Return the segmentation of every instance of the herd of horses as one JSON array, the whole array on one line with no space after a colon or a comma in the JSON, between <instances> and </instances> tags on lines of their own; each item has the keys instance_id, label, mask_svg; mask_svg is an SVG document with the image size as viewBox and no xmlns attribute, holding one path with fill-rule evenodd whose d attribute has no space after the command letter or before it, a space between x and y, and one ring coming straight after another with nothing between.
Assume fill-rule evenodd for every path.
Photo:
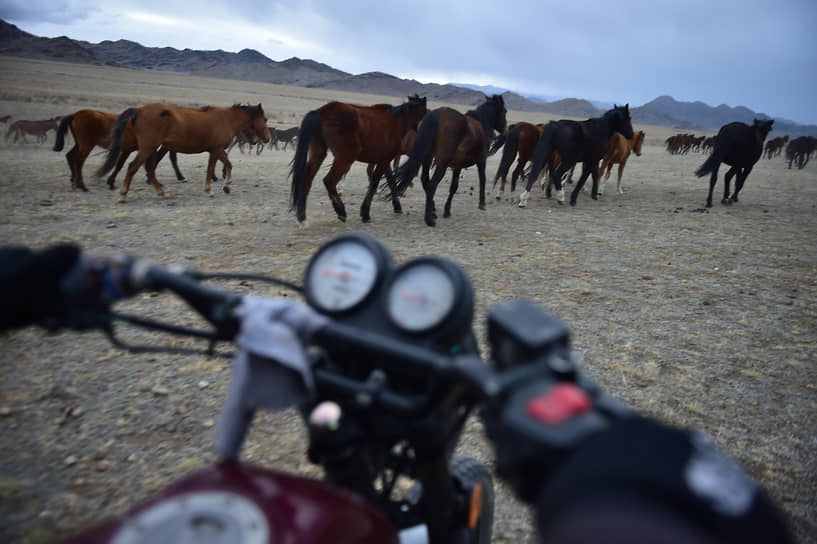
<instances>
[{"instance_id":1,"label":"herd of horses","mask_svg":"<svg viewBox=\"0 0 817 544\"><path fill-rule=\"evenodd\" d=\"M257 154L265 146L296 146L291 166L290 208L301 225L306 226L306 203L313 181L330 150L334 158L323 182L337 217L344 222L348 215L338 185L355 162L366 163L369 186L359 212L363 222L371 221L370 206L382 178L386 176L385 198L390 199L395 213L402 213L400 198L419 175L425 194L424 222L433 227L437 219L435 192L449 169L453 172L442 216L449 217L462 170L475 165L479 179L479 209L486 209L486 158L505 147L493 183L503 193L510 166L517 159L510 186L512 192L521 177L525 184L517 206L526 207L533 184L540 180L549 199L554 187L560 205L565 199L563 183L572 183L572 172L579 162L583 168L569 198L574 206L589 177L592 181L591 198L598 199L615 163L619 165L617 192L622 194L622 174L631 152L640 155L645 133L633 131L628 105L614 107L600 116L583 121L561 120L536 125L521 121L507 127L507 112L502 95L487 96L484 102L464 114L447 106L428 111L426 98L415 95L399 106L384 104L365 106L333 101L306 114L300 125L283 131L269 127L262 105L235 105L228 108L213 106L194 108L153 102L118 114L85 109L66 116L37 122L17 121L10 126L6 139L15 134L43 134L56 130L55 152L63 150L66 134L70 130L75 143L66 155L73 188L87 191L82 175L83 164L96 146L109 150L96 176L110 174L106 182L113 190L116 176L133 151L137 155L129 164L120 191L120 201L125 201L134 175L144 165L149 182L160 196L166 195L155 174L156 166L168 152L178 180L185 180L176 162L176 153L209 153L204 189L211 197L216 161L223 163L224 192L230 192L232 166L227 154L234 145L255 145ZM710 206L720 164L731 166L724 176L724 204L738 202L738 195L758 158L779 156L785 146L788 163L802 169L817 149L817 137L776 138L763 145L774 121L755 119L753 125L737 122L724 125L715 137L679 134L665 140L670 153L711 150L711 154L695 172L698 177L711 176L706 207ZM729 191L732 177L736 179L733 193ZM400 156L408 154L408 159L399 166Z\"/></svg>"}]
</instances>

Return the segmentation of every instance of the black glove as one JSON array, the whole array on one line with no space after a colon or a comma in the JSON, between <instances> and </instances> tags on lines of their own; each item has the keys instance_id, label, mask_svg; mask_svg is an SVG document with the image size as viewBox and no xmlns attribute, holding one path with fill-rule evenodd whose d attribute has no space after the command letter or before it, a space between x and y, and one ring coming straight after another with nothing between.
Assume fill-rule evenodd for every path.
<instances>
[{"instance_id":1,"label":"black glove","mask_svg":"<svg viewBox=\"0 0 817 544\"><path fill-rule=\"evenodd\" d=\"M81 252L79 247L73 244L60 244L37 252L23 247L0 248L0 296L3 302L0 314L0 330L25 327L42 321L60 297L60 281L78 262Z\"/></svg>"}]
</instances>

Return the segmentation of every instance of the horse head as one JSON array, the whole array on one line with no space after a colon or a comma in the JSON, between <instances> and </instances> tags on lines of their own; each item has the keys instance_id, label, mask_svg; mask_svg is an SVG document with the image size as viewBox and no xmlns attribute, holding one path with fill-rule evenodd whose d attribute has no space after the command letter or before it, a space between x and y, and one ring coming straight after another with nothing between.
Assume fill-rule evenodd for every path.
<instances>
[{"instance_id":1,"label":"horse head","mask_svg":"<svg viewBox=\"0 0 817 544\"><path fill-rule=\"evenodd\" d=\"M427 97L420 97L416 92L413 96L407 96L408 100L404 105L406 113L410 116L410 123L413 129L416 130L420 121L427 112Z\"/></svg>"},{"instance_id":2,"label":"horse head","mask_svg":"<svg viewBox=\"0 0 817 544\"><path fill-rule=\"evenodd\" d=\"M622 134L625 138L630 139L634 138L634 132L632 127L628 103L624 106L620 106L614 105L614 108L605 113L604 117L608 117L612 122L613 130L614 130Z\"/></svg>"},{"instance_id":3,"label":"horse head","mask_svg":"<svg viewBox=\"0 0 817 544\"><path fill-rule=\"evenodd\" d=\"M500 133L504 133L507 125L506 115L507 111L504 102L503 96L496 94L486 99L488 103L492 104L494 108L494 113L492 121L492 125L493 129Z\"/></svg>"},{"instance_id":4,"label":"horse head","mask_svg":"<svg viewBox=\"0 0 817 544\"><path fill-rule=\"evenodd\" d=\"M633 140L633 151L637 156L641 156L641 150L645 135L644 131L640 131L635 134Z\"/></svg>"},{"instance_id":5,"label":"horse head","mask_svg":"<svg viewBox=\"0 0 817 544\"><path fill-rule=\"evenodd\" d=\"M773 119L761 120L754 118L754 126L760 133L764 139L772 129L772 124L773 126L774 121Z\"/></svg>"},{"instance_id":6,"label":"horse head","mask_svg":"<svg viewBox=\"0 0 817 544\"><path fill-rule=\"evenodd\" d=\"M257 139L265 143L269 142L271 138L269 127L267 125L267 117L260 102L257 106L249 108L252 119L250 127L255 141L251 141L251 143L257 143Z\"/></svg>"}]
</instances>

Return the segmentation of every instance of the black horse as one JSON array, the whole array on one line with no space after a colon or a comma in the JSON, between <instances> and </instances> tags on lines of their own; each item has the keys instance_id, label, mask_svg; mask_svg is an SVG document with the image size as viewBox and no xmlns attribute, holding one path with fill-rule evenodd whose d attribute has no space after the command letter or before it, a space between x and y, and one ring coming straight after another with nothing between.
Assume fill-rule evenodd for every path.
<instances>
[{"instance_id":1,"label":"black horse","mask_svg":"<svg viewBox=\"0 0 817 544\"><path fill-rule=\"evenodd\" d=\"M719 167L722 162L732 167L727 172L724 177L724 196L721 202L726 205L738 201L738 195L754 165L762 155L764 141L768 133L772 130L773 120L761 120L755 119L751 126L741 122L734 122L722 126L717 136L717 142L710 157L694 172L699 178L711 173L710 184L706 207L712 207L712 196L717 177ZM735 189L730 198L730 179L736 175Z\"/></svg>"},{"instance_id":2,"label":"black horse","mask_svg":"<svg viewBox=\"0 0 817 544\"><path fill-rule=\"evenodd\" d=\"M628 104L624 106L616 106L599 117L579 122L570 120L563 120L551 122L544 127L536 146L525 190L520 196L519 207L525 207L532 187L545 165L550 161L554 153L558 151L560 158L558 166L549 178L559 192L557 199L561 204L564 200L564 192L561 181L564 174L575 166L578 162L582 162L582 173L571 194L570 204L575 206L577 198L587 179L588 175L592 175L593 184L591 196L597 200L598 194L599 162L607 151L610 138L614 132L618 132L628 139L632 139L634 135L630 117ZM550 183L547 189L547 196L550 197Z\"/></svg>"},{"instance_id":3,"label":"black horse","mask_svg":"<svg viewBox=\"0 0 817 544\"><path fill-rule=\"evenodd\" d=\"M804 168L808 162L812 153L817 150L817 138L809 136L802 136L792 140L786 147L786 158L788 161L788 168L791 169L793 161L799 170Z\"/></svg>"},{"instance_id":4,"label":"black horse","mask_svg":"<svg viewBox=\"0 0 817 544\"><path fill-rule=\"evenodd\" d=\"M433 227L436 222L434 199L436 189L449 167L453 169L449 195L444 208L444 217L450 217L452 199L457 190L461 170L473 165L477 166L480 185L479 208L485 210L486 162L494 131L504 132L506 125L506 109L501 95L493 95L477 108L464 114L450 108L442 107L426 113L421 122L414 145L406 163L398 169L399 180L393 197L403 194L422 166L421 180L426 193L425 223ZM429 173L432 161L437 162L433 176L429 180Z\"/></svg>"}]
</instances>

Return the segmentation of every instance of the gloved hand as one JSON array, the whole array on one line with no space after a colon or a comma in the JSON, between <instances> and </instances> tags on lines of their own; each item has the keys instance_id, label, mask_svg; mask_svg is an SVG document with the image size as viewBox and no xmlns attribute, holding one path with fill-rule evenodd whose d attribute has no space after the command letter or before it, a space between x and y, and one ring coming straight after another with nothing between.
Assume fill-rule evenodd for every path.
<instances>
[{"instance_id":1,"label":"gloved hand","mask_svg":"<svg viewBox=\"0 0 817 544\"><path fill-rule=\"evenodd\" d=\"M59 244L37 252L24 247L12 247L0 249L0 298L3 302L3 309L0 315L0 330L25 327L42 321L60 303L60 282L78 262L81 252L79 246L72 244Z\"/></svg>"}]
</instances>

